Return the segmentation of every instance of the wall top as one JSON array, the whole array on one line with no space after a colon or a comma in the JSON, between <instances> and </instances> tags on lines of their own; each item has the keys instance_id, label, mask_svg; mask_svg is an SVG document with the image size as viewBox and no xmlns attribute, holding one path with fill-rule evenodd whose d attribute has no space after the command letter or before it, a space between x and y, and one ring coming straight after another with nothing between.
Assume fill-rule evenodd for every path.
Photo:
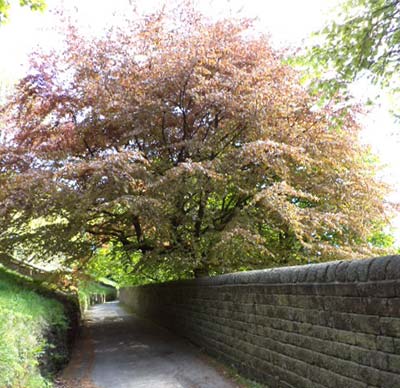
<instances>
[{"instance_id":1,"label":"wall top","mask_svg":"<svg viewBox=\"0 0 400 388\"><path fill-rule=\"evenodd\" d=\"M367 259L345 260L299 266L283 267L261 270L256 270L244 272L239 272L216 276L182 281L164 283L170 285L176 283L180 285L185 284L208 285L212 286L242 284L290 284L313 283L341 283L364 282L370 282L390 280L400 280L400 256L396 255Z\"/></svg>"}]
</instances>

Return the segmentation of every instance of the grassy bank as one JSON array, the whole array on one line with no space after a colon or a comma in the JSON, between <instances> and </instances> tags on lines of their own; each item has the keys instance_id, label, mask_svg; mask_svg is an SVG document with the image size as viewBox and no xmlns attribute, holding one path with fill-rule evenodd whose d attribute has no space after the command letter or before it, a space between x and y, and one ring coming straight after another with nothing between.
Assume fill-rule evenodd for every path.
<instances>
[{"instance_id":1,"label":"grassy bank","mask_svg":"<svg viewBox=\"0 0 400 388\"><path fill-rule=\"evenodd\" d=\"M53 299L40 295L40 287L29 280L0 268L0 388L46 388L51 387L50 374L52 370L63 364L67 356L66 343L68 323L63 304Z\"/></svg>"}]
</instances>

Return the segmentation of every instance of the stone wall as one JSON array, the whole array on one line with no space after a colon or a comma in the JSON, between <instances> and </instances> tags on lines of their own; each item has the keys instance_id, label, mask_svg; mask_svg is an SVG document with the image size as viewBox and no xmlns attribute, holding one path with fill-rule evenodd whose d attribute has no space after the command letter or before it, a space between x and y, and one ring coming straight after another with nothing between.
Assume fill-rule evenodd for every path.
<instances>
[{"instance_id":1,"label":"stone wall","mask_svg":"<svg viewBox=\"0 0 400 388\"><path fill-rule=\"evenodd\" d=\"M121 289L120 300L134 309L138 314L149 318L188 338L211 354L236 367L241 373L270 387L299 388L365 388L369 387L400 388L400 256L393 256L364 260L335 262L313 265L229 274L217 277Z\"/></svg>"}]
</instances>

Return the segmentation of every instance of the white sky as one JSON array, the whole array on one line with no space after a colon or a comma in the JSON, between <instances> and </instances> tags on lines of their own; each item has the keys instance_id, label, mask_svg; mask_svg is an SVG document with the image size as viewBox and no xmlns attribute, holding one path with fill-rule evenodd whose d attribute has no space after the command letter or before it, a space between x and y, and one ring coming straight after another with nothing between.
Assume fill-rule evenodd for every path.
<instances>
[{"instance_id":1,"label":"white sky","mask_svg":"<svg viewBox=\"0 0 400 388\"><path fill-rule=\"evenodd\" d=\"M61 4L69 8L76 9L79 20L84 24L95 30L100 29L114 20L118 20L118 14L126 14L129 10L130 3L135 3L139 9L148 11L161 4L159 0L47 0L48 9L45 13L32 12L25 8L20 8L14 0L9 24L0 27L0 45L1 49L0 66L0 81L6 79L12 81L23 75L26 68L27 55L37 45L51 46L58 43L50 30L54 22L49 11ZM284 45L301 46L303 40L307 38L311 32L315 31L324 26L324 22L329 18L329 12L340 0L198 0L197 3L202 11L210 15L217 15L236 14L239 10L243 16L258 17L258 27L264 31L270 33L273 44L278 47ZM392 118L387 110L387 101L382 99L382 108L375 108L373 112L363 119L364 129L362 136L362 140L371 146L386 166L382 173L383 178L393 186L394 190L390 197L391 200L400 201L400 165L400 134L399 126L394 125ZM366 83L360 83L354 89L354 93L362 98L366 95L374 95L371 86ZM400 216L394 222L398 243L400 243Z\"/></svg>"},{"instance_id":2,"label":"white sky","mask_svg":"<svg viewBox=\"0 0 400 388\"><path fill-rule=\"evenodd\" d=\"M47 0L48 10L44 13L32 12L26 8L19 7L16 1L12 0L13 4L9 24L0 27L0 45L3 56L0 60L0 76L8 76L14 79L16 75L23 74L23 66L20 70L20 64L26 63L26 56L37 44L44 45L52 45L54 41L47 30L55 23L49 11L61 4L70 9L76 9L80 20L84 24L90 24L91 28L101 28L112 22L114 13L124 13L129 12L130 3L135 3L139 9L148 11L158 6L163 0ZM265 31L271 33L272 40L277 45L282 43L300 45L302 39L306 38L310 32L315 31L324 24L324 14L339 0L246 0L198 0L199 7L206 13L213 15L235 14L239 11L246 16L259 18L259 27Z\"/></svg>"}]
</instances>

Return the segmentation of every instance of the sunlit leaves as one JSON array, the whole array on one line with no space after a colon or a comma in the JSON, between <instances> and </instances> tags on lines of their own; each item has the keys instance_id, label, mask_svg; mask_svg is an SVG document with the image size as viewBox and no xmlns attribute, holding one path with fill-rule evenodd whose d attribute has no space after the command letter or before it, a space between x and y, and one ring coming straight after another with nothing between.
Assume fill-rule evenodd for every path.
<instances>
[{"instance_id":1,"label":"sunlit leaves","mask_svg":"<svg viewBox=\"0 0 400 388\"><path fill-rule=\"evenodd\" d=\"M323 91L331 96L340 89L344 89L348 83L360 77L366 77L384 87L388 88L397 93L399 89L398 77L400 68L400 33L399 29L400 13L400 2L396 0L343 0L335 19L321 31L310 53L306 58L307 63L312 65L317 73L321 75L323 82L316 83L319 91Z\"/></svg>"},{"instance_id":2,"label":"sunlit leaves","mask_svg":"<svg viewBox=\"0 0 400 388\"><path fill-rule=\"evenodd\" d=\"M34 55L29 75L20 82L12 99L4 111L11 141L1 152L4 214L10 220L13 214L20 214L16 226L22 228L36 217L62 215L64 224L47 225L42 234L31 235L32 241L44 241L42 249L49 254L58 250L79 264L88 263L96 271L111 260L110 266L141 277L165 279L207 272L211 273L343 257L370 255L373 250L368 239L387 215L383 201L385 187L374 179L374 165L365 161L366 151L356 142L359 129L352 110L341 110L331 106L316 108L316 100L300 85L298 73L282 62L279 54L272 50L266 38L252 32L249 20L209 21L187 6L171 13L163 12L130 22L100 38L87 38L74 28L67 28L66 45L61 52ZM0 240L4 249L13 250L16 244L5 228ZM21 168L15 169L12 159L20 160Z\"/></svg>"},{"instance_id":3,"label":"sunlit leaves","mask_svg":"<svg viewBox=\"0 0 400 388\"><path fill-rule=\"evenodd\" d=\"M39 10L44 10L46 6L46 4L45 0L19 0L19 5L22 6L27 6L32 10L34 11ZM7 0L0 0L0 25L6 21L8 20L10 8L11 8L11 1Z\"/></svg>"}]
</instances>

